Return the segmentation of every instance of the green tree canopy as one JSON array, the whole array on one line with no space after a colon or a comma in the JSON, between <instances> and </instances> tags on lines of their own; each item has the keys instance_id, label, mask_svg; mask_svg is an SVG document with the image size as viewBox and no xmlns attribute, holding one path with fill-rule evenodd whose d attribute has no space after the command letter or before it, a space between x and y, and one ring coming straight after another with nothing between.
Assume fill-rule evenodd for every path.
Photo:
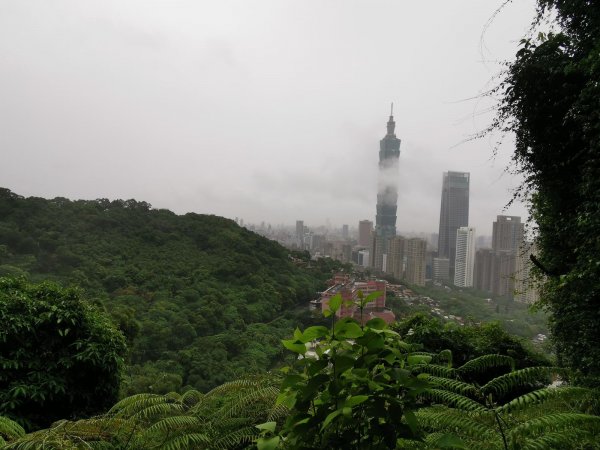
<instances>
[{"instance_id":1,"label":"green tree canopy","mask_svg":"<svg viewBox=\"0 0 600 450\"><path fill-rule=\"evenodd\" d=\"M600 137L600 3L595 0L538 0L538 24L548 17L556 19L557 33L539 33L536 38L524 40L514 62L509 65L505 79L499 88L502 95L498 118L493 127L516 135L516 145L513 157L516 169L526 177L521 194L529 201L531 214L538 227L538 253L534 260L545 279L541 300L551 313L551 329L560 361L589 375L600 376L600 282Z\"/></svg>"},{"instance_id":2,"label":"green tree canopy","mask_svg":"<svg viewBox=\"0 0 600 450\"><path fill-rule=\"evenodd\" d=\"M113 327L106 316L81 299L79 292L74 289L65 289L54 283L30 284L22 279L0 278L0 410L0 415L12 418L31 428L48 425L57 419L83 417L103 412L117 400L122 365L126 348L124 336Z\"/></svg>"}]
</instances>

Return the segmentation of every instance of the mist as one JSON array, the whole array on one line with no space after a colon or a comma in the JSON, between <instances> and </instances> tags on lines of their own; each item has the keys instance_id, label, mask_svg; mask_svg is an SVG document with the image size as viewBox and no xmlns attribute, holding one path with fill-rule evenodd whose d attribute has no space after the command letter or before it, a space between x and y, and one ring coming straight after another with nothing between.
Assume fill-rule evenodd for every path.
<instances>
[{"instance_id":1,"label":"mist","mask_svg":"<svg viewBox=\"0 0 600 450\"><path fill-rule=\"evenodd\" d=\"M266 1L174 2L142 1L55 1L4 0L0 5L0 143L0 185L26 196L82 198L135 198L178 213L193 212L243 218L246 222L293 223L297 218L312 226L328 223L357 225L360 219L374 220L378 183L379 140L385 135L390 101L395 103L396 135L402 142L396 181L398 188L397 230L438 231L442 172L449 170L471 172L471 224L482 234L491 234L491 225L497 214L526 215L523 204L503 210L522 180L506 173L512 149L510 138L492 157L496 136L472 141L467 138L484 129L493 117L494 100L480 96L498 81L502 61L511 59L533 16L533 1L510 3L490 22L501 1L408 2L386 1Z\"/></svg>"}]
</instances>

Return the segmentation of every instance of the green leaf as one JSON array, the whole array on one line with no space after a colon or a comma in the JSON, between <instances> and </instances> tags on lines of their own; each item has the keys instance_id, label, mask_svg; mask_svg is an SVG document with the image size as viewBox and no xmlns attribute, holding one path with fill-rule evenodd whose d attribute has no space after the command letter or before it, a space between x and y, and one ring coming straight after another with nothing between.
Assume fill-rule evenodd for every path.
<instances>
[{"instance_id":1,"label":"green leaf","mask_svg":"<svg viewBox=\"0 0 600 450\"><path fill-rule=\"evenodd\" d=\"M334 332L338 338L348 339L352 339L357 338L365 334L358 324L352 319L343 319L338 322L334 328Z\"/></svg>"},{"instance_id":2,"label":"green leaf","mask_svg":"<svg viewBox=\"0 0 600 450\"><path fill-rule=\"evenodd\" d=\"M320 338L327 336L329 332L329 328L322 326L311 326L305 330L302 334L301 340L306 343L314 340Z\"/></svg>"},{"instance_id":3,"label":"green leaf","mask_svg":"<svg viewBox=\"0 0 600 450\"><path fill-rule=\"evenodd\" d=\"M277 423L274 421L270 422L266 422L258 425L256 425L256 428L260 430L266 430L274 434Z\"/></svg>"},{"instance_id":4,"label":"green leaf","mask_svg":"<svg viewBox=\"0 0 600 450\"><path fill-rule=\"evenodd\" d=\"M332 361L335 366L335 369L338 374L340 374L353 367L356 361L353 357L341 354L343 355L336 355Z\"/></svg>"},{"instance_id":5,"label":"green leaf","mask_svg":"<svg viewBox=\"0 0 600 450\"><path fill-rule=\"evenodd\" d=\"M321 427L321 430L325 429L333 420L341 414L343 413L343 409L337 409L337 410L329 414L324 421Z\"/></svg>"},{"instance_id":6,"label":"green leaf","mask_svg":"<svg viewBox=\"0 0 600 450\"><path fill-rule=\"evenodd\" d=\"M352 407L362 403L368 400L369 396L365 395L357 395L349 398L345 400L344 405L346 407Z\"/></svg>"},{"instance_id":7,"label":"green leaf","mask_svg":"<svg viewBox=\"0 0 600 450\"><path fill-rule=\"evenodd\" d=\"M273 450L277 448L279 444L280 440L280 436L273 436L275 437L267 438L259 438L257 441L257 446L258 450Z\"/></svg>"},{"instance_id":8,"label":"green leaf","mask_svg":"<svg viewBox=\"0 0 600 450\"><path fill-rule=\"evenodd\" d=\"M292 339L293 340L282 340L283 345L290 351L304 355L306 353L307 349L304 343L300 343L296 340Z\"/></svg>"},{"instance_id":9,"label":"green leaf","mask_svg":"<svg viewBox=\"0 0 600 450\"><path fill-rule=\"evenodd\" d=\"M342 302L342 298L340 294L336 294L336 295L332 297L329 301L328 306L331 313L334 313L338 311L340 307Z\"/></svg>"},{"instance_id":10,"label":"green leaf","mask_svg":"<svg viewBox=\"0 0 600 450\"><path fill-rule=\"evenodd\" d=\"M386 328L387 326L386 322L383 319L379 318L374 318L370 320L364 325L369 328L378 330L382 330Z\"/></svg>"},{"instance_id":11,"label":"green leaf","mask_svg":"<svg viewBox=\"0 0 600 450\"><path fill-rule=\"evenodd\" d=\"M419 364L426 364L430 362L431 362L432 358L431 356L425 355L408 355L407 360L408 364L411 366Z\"/></svg>"}]
</instances>

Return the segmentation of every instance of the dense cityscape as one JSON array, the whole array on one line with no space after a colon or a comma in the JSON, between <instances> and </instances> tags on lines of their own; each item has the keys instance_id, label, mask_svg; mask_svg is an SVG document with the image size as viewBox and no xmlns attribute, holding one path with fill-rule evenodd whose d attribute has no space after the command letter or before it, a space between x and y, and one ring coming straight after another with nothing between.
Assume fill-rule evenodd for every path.
<instances>
[{"instance_id":1,"label":"dense cityscape","mask_svg":"<svg viewBox=\"0 0 600 450\"><path fill-rule=\"evenodd\" d=\"M389 275L413 285L424 286L427 281L442 286L450 284L459 287L472 287L499 297L526 303L534 303L538 297L536 284L530 275L532 264L530 257L535 248L534 243L526 240L525 225L518 216L498 215L493 223L493 236L478 236L475 228L469 225L469 173L452 171L443 172L439 226L439 233L397 233L396 227L398 206L397 182L401 140L396 137L392 105L385 137L380 141L379 162L379 179L375 223L368 219L360 220L356 227L345 224L339 230L324 226L308 227L303 220L296 220L295 227L248 224L236 217L236 223L290 248L310 252L311 258L330 258L346 263L352 263L357 271Z\"/></svg>"}]
</instances>

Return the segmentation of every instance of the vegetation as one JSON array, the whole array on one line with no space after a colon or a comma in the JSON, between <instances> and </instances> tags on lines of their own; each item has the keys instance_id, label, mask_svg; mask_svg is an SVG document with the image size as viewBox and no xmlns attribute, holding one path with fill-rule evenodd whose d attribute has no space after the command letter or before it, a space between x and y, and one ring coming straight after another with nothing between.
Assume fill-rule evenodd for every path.
<instances>
[{"instance_id":1,"label":"vegetation","mask_svg":"<svg viewBox=\"0 0 600 450\"><path fill-rule=\"evenodd\" d=\"M555 31L523 40L515 61L508 66L505 80L494 94L502 94L498 118L491 128L516 135L516 146L513 158L515 170L525 176L525 182L520 194L529 201L531 215L537 224L539 252L534 256L540 277L544 279L542 303L551 314L550 326L560 362L589 376L600 376L600 347L598 343L598 325L600 321L600 239L600 121L600 16L597 2L588 0L538 0L538 25L549 17L556 20Z\"/></svg>"},{"instance_id":2,"label":"vegetation","mask_svg":"<svg viewBox=\"0 0 600 450\"><path fill-rule=\"evenodd\" d=\"M461 317L465 322L498 322L508 333L530 339L539 334L548 334L547 322L548 316L540 311L531 311L529 305L502 298L495 297L488 293L481 292L471 288L444 287L432 285L423 287L417 286L410 286L414 291L420 295L432 298L439 304L439 308L447 315L453 315Z\"/></svg>"},{"instance_id":3,"label":"vegetation","mask_svg":"<svg viewBox=\"0 0 600 450\"><path fill-rule=\"evenodd\" d=\"M59 418L84 417L103 412L117 400L121 374L126 347L124 337L110 323L107 317L96 309L81 300L79 292L73 289L64 289L55 284L47 283L32 286L21 279L0 278L0 390L0 415L12 418L28 428L46 426Z\"/></svg>"},{"instance_id":4,"label":"vegetation","mask_svg":"<svg viewBox=\"0 0 600 450\"><path fill-rule=\"evenodd\" d=\"M282 343L298 358L280 373L229 382L205 394L193 390L181 394L140 394L121 400L106 414L92 419L56 422L51 428L23 436L16 424L0 421L0 431L9 441L6 449L51 448L188 449L227 449L256 448L260 450L281 449L353 448L374 449L414 448L423 449L454 448L541 449L550 448L573 449L596 449L600 430L598 396L593 390L567 385L547 387L555 375L565 380L568 374L564 369L534 366L517 369L517 361L510 357L497 354L484 355L457 366L451 351L425 352L375 318L362 327L352 319L335 320L335 311L341 306L341 297L330 300L329 325L308 327Z\"/></svg>"},{"instance_id":5,"label":"vegetation","mask_svg":"<svg viewBox=\"0 0 600 450\"><path fill-rule=\"evenodd\" d=\"M418 313L410 316L392 325L393 329L402 335L405 342L420 346L421 350L433 353L437 353L446 350L451 351L455 364L464 364L473 359L484 355L493 353L511 357L515 361L516 367L521 368L532 366L548 366L552 364L548 358L532 349L530 344L522 339L508 333L496 322L474 325L469 324L462 326L454 322L445 323L437 318Z\"/></svg>"},{"instance_id":6,"label":"vegetation","mask_svg":"<svg viewBox=\"0 0 600 450\"><path fill-rule=\"evenodd\" d=\"M23 275L34 281L49 279L82 287L89 298L106 310L127 338L129 353L123 395L143 392L164 393L192 388L204 391L248 373L262 372L279 363L283 355L278 341L297 325L306 326L309 318L296 307L311 299L338 264L328 259L307 263L305 254L299 253L290 258L289 252L278 244L238 226L233 221L218 217L193 214L178 216L169 211L152 209L146 202L116 200L72 201L62 198L50 200L22 197L0 188L0 275Z\"/></svg>"}]
</instances>

